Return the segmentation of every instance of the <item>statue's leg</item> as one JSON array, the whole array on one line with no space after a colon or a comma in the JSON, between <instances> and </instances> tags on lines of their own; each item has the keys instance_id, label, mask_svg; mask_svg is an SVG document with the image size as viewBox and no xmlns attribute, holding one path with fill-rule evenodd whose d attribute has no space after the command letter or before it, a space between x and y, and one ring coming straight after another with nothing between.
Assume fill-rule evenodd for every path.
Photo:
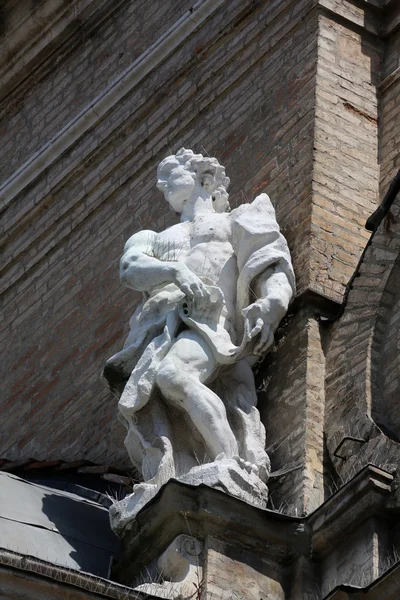
<instances>
[{"instance_id":1,"label":"statue's leg","mask_svg":"<svg viewBox=\"0 0 400 600\"><path fill-rule=\"evenodd\" d=\"M248 360L244 359L234 365L223 377L222 381L227 393L229 403L230 417L237 437L240 441L239 450L239 456L256 467L261 480L267 481L270 469L270 463L265 448L265 429L256 406L257 402L257 397L253 372Z\"/></svg>"},{"instance_id":2,"label":"statue's leg","mask_svg":"<svg viewBox=\"0 0 400 600\"><path fill-rule=\"evenodd\" d=\"M238 452L237 443L228 421L224 404L220 398L204 384L212 375L218 366L210 350L197 333L189 330L182 332L160 365L156 381L163 395L166 399L186 412L203 438L206 446L207 452L213 460L236 456Z\"/></svg>"}]
</instances>

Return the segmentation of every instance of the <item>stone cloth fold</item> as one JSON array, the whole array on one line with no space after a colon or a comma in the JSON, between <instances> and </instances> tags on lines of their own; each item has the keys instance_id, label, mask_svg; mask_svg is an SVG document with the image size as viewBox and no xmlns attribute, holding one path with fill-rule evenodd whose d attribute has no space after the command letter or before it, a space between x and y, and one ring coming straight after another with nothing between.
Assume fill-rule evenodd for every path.
<instances>
[{"instance_id":1,"label":"stone cloth fold","mask_svg":"<svg viewBox=\"0 0 400 600\"><path fill-rule=\"evenodd\" d=\"M243 318L240 312L251 303L251 287L254 280L269 268L273 266L279 266L285 273L295 296L295 277L287 243L278 226L273 206L267 194L261 194L250 204L245 204L232 211L231 215L233 220L233 246L237 260L239 274L237 286L236 323L237 332L239 336L243 333Z\"/></svg>"},{"instance_id":2,"label":"stone cloth fold","mask_svg":"<svg viewBox=\"0 0 400 600\"><path fill-rule=\"evenodd\" d=\"M152 292L151 296L147 295L135 312L130 322L131 330L123 350L112 357L107 361L104 374L112 390L121 396L119 406L122 414L127 420L146 404L154 386L158 368L176 338L183 321L177 310L185 296L172 283ZM289 250L285 239L280 232L275 215L275 211L267 194L261 194L250 204L242 205L227 215L232 227L232 244L237 260L238 272L235 326L236 332L236 341L243 338L243 317L241 312L254 300L251 287L254 280L270 267L279 266L285 273L295 294L295 280ZM206 341L211 339L212 331L208 328L207 334L201 332L199 327L194 327ZM216 339L209 344L218 347L220 340ZM191 327L190 323L185 319L187 326ZM225 365L233 361L226 360Z\"/></svg>"}]
</instances>

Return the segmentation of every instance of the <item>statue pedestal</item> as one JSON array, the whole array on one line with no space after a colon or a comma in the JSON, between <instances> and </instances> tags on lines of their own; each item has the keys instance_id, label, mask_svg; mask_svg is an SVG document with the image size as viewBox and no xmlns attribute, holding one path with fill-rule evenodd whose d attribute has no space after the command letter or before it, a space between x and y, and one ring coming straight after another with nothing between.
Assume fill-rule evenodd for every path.
<instances>
[{"instance_id":1,"label":"statue pedestal","mask_svg":"<svg viewBox=\"0 0 400 600\"><path fill-rule=\"evenodd\" d=\"M393 475L369 464L309 516L297 517L250 505L230 495L204 485L194 486L172 480L144 507L121 533L122 559L113 567L113 577L120 582L155 597L175 599L188 598L223 600L287 600L324 599L352 600L359 597L360 587L367 600L394 599L398 597L386 593L400 569L397 559L400 523L398 514L387 509L393 495Z\"/></svg>"},{"instance_id":2,"label":"statue pedestal","mask_svg":"<svg viewBox=\"0 0 400 600\"><path fill-rule=\"evenodd\" d=\"M194 486L171 480L130 522L122 534L122 560L114 567L113 576L120 582L156 596L165 597L191 596L197 588L202 598L225 599L235 598L281 600L285 598L285 572L284 561L297 553L304 554L303 545L307 542L301 520L250 505L227 494L204 485ZM169 581L161 582L161 576Z\"/></svg>"},{"instance_id":3,"label":"statue pedestal","mask_svg":"<svg viewBox=\"0 0 400 600\"><path fill-rule=\"evenodd\" d=\"M268 489L266 485L256 474L249 464L233 459L224 459L194 467L186 474L175 481L185 484L196 486L204 485L219 490L251 505L262 508L266 507L268 496ZM135 484L133 493L113 505L110 510L111 528L120 536L126 528L129 528L139 511L147 505L160 491L161 485L149 482Z\"/></svg>"}]
</instances>

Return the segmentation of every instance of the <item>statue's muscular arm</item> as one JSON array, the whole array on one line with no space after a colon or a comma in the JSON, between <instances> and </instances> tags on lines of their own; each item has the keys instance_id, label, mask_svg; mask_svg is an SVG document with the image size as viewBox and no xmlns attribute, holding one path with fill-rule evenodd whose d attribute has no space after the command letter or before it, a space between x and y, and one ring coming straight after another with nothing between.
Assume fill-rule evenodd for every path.
<instances>
[{"instance_id":1,"label":"statue's muscular arm","mask_svg":"<svg viewBox=\"0 0 400 600\"><path fill-rule=\"evenodd\" d=\"M268 269L261 275L257 279L254 283L254 288L255 294L258 299L248 307L241 312L245 318L245 332L249 341L259 334L261 335L254 349L255 354L263 354L272 343L274 334L281 320L286 313L293 294L292 288L285 272L281 267L277 266Z\"/></svg>"},{"instance_id":2,"label":"statue's muscular arm","mask_svg":"<svg viewBox=\"0 0 400 600\"><path fill-rule=\"evenodd\" d=\"M144 292L149 292L156 287L163 284L174 283L190 300L205 301L209 300L209 295L202 281L182 262L162 260L151 255L156 241L157 235L154 231L144 230L132 235L125 244L124 253L120 262L120 278L122 283L133 290Z\"/></svg>"}]
</instances>

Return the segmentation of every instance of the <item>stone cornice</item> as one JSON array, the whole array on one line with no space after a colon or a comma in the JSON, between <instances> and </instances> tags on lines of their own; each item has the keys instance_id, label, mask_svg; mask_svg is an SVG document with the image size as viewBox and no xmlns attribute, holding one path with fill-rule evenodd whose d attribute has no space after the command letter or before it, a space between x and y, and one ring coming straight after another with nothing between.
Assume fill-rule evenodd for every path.
<instances>
[{"instance_id":1,"label":"stone cornice","mask_svg":"<svg viewBox=\"0 0 400 600\"><path fill-rule=\"evenodd\" d=\"M24 13L24 4L12 3L4 7L3 14L6 26L2 41L2 55L0 59L0 102L17 87L19 91L21 86L34 75L37 69L42 69L47 62L57 62L58 54L68 41L72 39L84 22L87 29L91 29L117 9L123 0L110 3L104 0L96 2L92 0L72 0L68 5L62 0L54 0L50 2L46 2L37 6L33 13L27 5ZM18 11L22 13L19 17L13 13Z\"/></svg>"},{"instance_id":2,"label":"stone cornice","mask_svg":"<svg viewBox=\"0 0 400 600\"><path fill-rule=\"evenodd\" d=\"M162 530L165 546L178 535L190 531L194 537L203 538L209 535L229 542L229 538L246 547L263 552L272 560L287 562L303 554L315 560L320 560L342 541L345 533L384 511L392 491L393 475L373 465L367 465L311 514L303 517L296 517L271 510L254 507L206 485L192 486L171 480L161 488L159 492L137 515L134 521L121 533L123 546L123 557L115 569L115 574L124 582L124 573L133 569L138 571L155 558L154 540Z\"/></svg>"},{"instance_id":3,"label":"stone cornice","mask_svg":"<svg viewBox=\"0 0 400 600\"><path fill-rule=\"evenodd\" d=\"M6 206L45 169L53 163L76 141L100 119L120 100L134 88L148 73L154 69L183 42L192 32L215 12L227 0L198 0L177 22L126 69L113 83L104 90L87 106L26 162L10 177L4 183L0 188L0 197L4 206Z\"/></svg>"},{"instance_id":4,"label":"stone cornice","mask_svg":"<svg viewBox=\"0 0 400 600\"><path fill-rule=\"evenodd\" d=\"M380 92L384 92L385 91L392 85L397 82L400 78L400 66L384 79L380 84L379 88Z\"/></svg>"},{"instance_id":5,"label":"stone cornice","mask_svg":"<svg viewBox=\"0 0 400 600\"><path fill-rule=\"evenodd\" d=\"M380 600L384 599L389 600L397 600L399 591L398 585L400 572L400 563L397 562L387 571L383 573L380 577L365 588L361 590L359 587L346 585L341 585L326 596L324 600L355 600L360 599L360 593L363 600Z\"/></svg>"},{"instance_id":6,"label":"stone cornice","mask_svg":"<svg viewBox=\"0 0 400 600\"><path fill-rule=\"evenodd\" d=\"M180 45L190 36L192 32L213 14L227 0L197 0L193 7L188 11L166 32L139 57L113 82L33 155L0 186L1 211L26 187L36 179L43 171L49 167L67 150L101 119L127 94L133 90L143 79L147 75L156 68ZM341 0L318 0L314 7L342 19L346 19L354 25L364 27L372 33L378 34L377 28L370 30L368 24L363 21L364 8L360 8L359 4L345 3ZM365 0L366 9L378 10L376 2Z\"/></svg>"},{"instance_id":7,"label":"stone cornice","mask_svg":"<svg viewBox=\"0 0 400 600\"><path fill-rule=\"evenodd\" d=\"M334 494L307 519L312 531L312 549L318 556L322 556L329 552L334 545L340 543L348 530L353 530L360 524L373 514L378 514L385 506L387 499L391 492L391 488L394 478L392 474L372 465L368 465Z\"/></svg>"}]
</instances>

